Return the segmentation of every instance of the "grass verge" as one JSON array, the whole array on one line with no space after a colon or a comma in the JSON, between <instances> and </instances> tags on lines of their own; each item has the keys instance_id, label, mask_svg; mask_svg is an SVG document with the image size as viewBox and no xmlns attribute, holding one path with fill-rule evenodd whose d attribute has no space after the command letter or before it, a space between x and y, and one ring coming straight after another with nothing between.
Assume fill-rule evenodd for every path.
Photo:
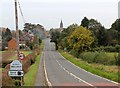
<instances>
[{"instance_id":1,"label":"grass verge","mask_svg":"<svg viewBox=\"0 0 120 88\"><path fill-rule=\"evenodd\" d=\"M0 68L0 72L2 72L2 68Z\"/></svg>"},{"instance_id":2,"label":"grass verge","mask_svg":"<svg viewBox=\"0 0 120 88\"><path fill-rule=\"evenodd\" d=\"M38 55L36 59L36 62L30 67L28 72L25 74L24 78L24 82L25 84L23 85L28 86L33 86L35 81L37 72L38 70L40 58L40 55Z\"/></svg>"},{"instance_id":3,"label":"grass verge","mask_svg":"<svg viewBox=\"0 0 120 88\"><path fill-rule=\"evenodd\" d=\"M38 55L34 64L30 67L28 72L25 74L24 79L24 86L34 86L35 80L36 80L36 76L38 71L40 59L40 55ZM40 53L41 51L42 50L44 46L44 42L42 42L40 46Z\"/></svg>"},{"instance_id":4,"label":"grass verge","mask_svg":"<svg viewBox=\"0 0 120 88\"><path fill-rule=\"evenodd\" d=\"M91 65L93 64L90 64L80 59L78 59L66 52L60 51L59 51L61 54L63 56L68 60L77 66L82 68L85 69L85 70L97 75L101 76L114 81L118 82L118 78L120 75L120 73L118 76L118 73L110 73L98 68L96 68L93 66ZM119 80L119 82L120 82L120 81Z\"/></svg>"}]
</instances>

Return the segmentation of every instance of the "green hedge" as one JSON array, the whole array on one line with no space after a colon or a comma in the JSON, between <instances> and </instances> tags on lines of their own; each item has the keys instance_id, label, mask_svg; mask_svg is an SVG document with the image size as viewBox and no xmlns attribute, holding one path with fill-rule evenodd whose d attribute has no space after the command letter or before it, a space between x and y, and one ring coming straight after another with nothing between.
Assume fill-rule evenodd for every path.
<instances>
[{"instance_id":1,"label":"green hedge","mask_svg":"<svg viewBox=\"0 0 120 88\"><path fill-rule=\"evenodd\" d=\"M97 52L84 52L80 54L80 58L83 59L83 60L88 62L89 63L98 63L106 65L117 65L118 61L118 53L113 52L115 53L113 53L101 51L100 52L96 51Z\"/></svg>"}]
</instances>

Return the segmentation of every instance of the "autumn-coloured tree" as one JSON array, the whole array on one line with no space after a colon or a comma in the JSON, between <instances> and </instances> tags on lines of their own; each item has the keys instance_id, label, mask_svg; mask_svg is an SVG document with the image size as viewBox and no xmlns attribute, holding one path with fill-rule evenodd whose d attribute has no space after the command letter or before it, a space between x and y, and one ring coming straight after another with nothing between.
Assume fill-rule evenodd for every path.
<instances>
[{"instance_id":1,"label":"autumn-coloured tree","mask_svg":"<svg viewBox=\"0 0 120 88\"><path fill-rule=\"evenodd\" d=\"M91 31L81 26L80 26L74 30L68 38L68 42L70 47L72 47L72 49L80 53L81 52L85 50L86 49L90 48L90 45L93 43L94 39Z\"/></svg>"}]
</instances>

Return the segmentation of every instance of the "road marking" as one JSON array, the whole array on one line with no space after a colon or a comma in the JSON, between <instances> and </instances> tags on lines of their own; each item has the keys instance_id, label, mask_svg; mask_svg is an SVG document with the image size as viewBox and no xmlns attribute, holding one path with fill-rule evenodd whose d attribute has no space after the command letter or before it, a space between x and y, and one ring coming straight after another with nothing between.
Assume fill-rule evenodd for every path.
<instances>
[{"instance_id":1,"label":"road marking","mask_svg":"<svg viewBox=\"0 0 120 88\"><path fill-rule=\"evenodd\" d=\"M52 88L52 85L48 78L48 77L45 64L45 56L43 51L42 55L43 53L44 60L44 64L43 64L45 76L47 83L49 87L50 88Z\"/></svg>"},{"instance_id":2,"label":"road marking","mask_svg":"<svg viewBox=\"0 0 120 88\"><path fill-rule=\"evenodd\" d=\"M93 85L83 80L72 73L67 70L60 64L58 60L56 60L58 64L59 64L62 69L70 75L79 80L80 83L81 81L87 84L88 84L88 85L93 87L95 88L97 88L93 86L95 85Z\"/></svg>"},{"instance_id":3,"label":"road marking","mask_svg":"<svg viewBox=\"0 0 120 88\"><path fill-rule=\"evenodd\" d=\"M79 80L80 83L81 81L89 85L90 86L95 87L93 88L97 88L95 86L91 84L80 78L75 75L67 70L67 69L62 66L56 58L56 61L61 68L70 75ZM56 57L52 54L52 55L54 58ZM52 52L51 51L51 53L52 53Z\"/></svg>"},{"instance_id":4,"label":"road marking","mask_svg":"<svg viewBox=\"0 0 120 88\"><path fill-rule=\"evenodd\" d=\"M69 61L70 60L65 59L65 57L64 57L58 52L60 56L61 56L67 61L79 69L84 71L90 74L103 79L113 83L118 85L120 84L116 82L108 79L106 78L104 78L100 76L94 74L85 70L81 68Z\"/></svg>"}]
</instances>

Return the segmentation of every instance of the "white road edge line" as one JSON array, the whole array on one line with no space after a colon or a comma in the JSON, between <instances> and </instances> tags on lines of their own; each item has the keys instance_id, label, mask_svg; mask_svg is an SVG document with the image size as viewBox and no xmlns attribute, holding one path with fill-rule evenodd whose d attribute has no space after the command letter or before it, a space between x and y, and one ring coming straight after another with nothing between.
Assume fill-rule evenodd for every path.
<instances>
[{"instance_id":1,"label":"white road edge line","mask_svg":"<svg viewBox=\"0 0 120 88\"><path fill-rule=\"evenodd\" d=\"M52 85L48 78L48 77L45 64L45 56L43 52L44 60L44 65L43 63L44 68L45 76L47 83L50 88L52 88Z\"/></svg>"},{"instance_id":2,"label":"white road edge line","mask_svg":"<svg viewBox=\"0 0 120 88\"><path fill-rule=\"evenodd\" d=\"M81 81L89 85L90 86L95 87L93 88L97 88L95 86L83 80L72 73L67 70L60 64L58 60L56 60L59 65L60 65L62 69L70 75L74 77L79 80L79 83Z\"/></svg>"},{"instance_id":3,"label":"white road edge line","mask_svg":"<svg viewBox=\"0 0 120 88\"><path fill-rule=\"evenodd\" d=\"M103 79L113 83L118 85L120 84L116 82L108 79L106 78L104 78L100 76L94 74L85 70L84 69L77 66L68 60L64 58L66 57L64 57L58 52L60 55L61 56L70 63L79 69L80 69L90 74Z\"/></svg>"}]
</instances>

